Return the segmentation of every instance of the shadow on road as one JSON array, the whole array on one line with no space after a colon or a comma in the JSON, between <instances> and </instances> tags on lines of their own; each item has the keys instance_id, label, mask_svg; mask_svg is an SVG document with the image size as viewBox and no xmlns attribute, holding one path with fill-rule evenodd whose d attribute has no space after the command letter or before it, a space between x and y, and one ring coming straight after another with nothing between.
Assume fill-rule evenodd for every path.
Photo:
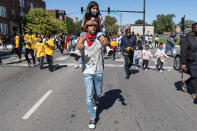
<instances>
[{"instance_id":1,"label":"shadow on road","mask_svg":"<svg viewBox=\"0 0 197 131\"><path fill-rule=\"evenodd\" d=\"M139 70L131 69L130 71L131 75L134 74L140 73L139 72Z\"/></svg>"},{"instance_id":2,"label":"shadow on road","mask_svg":"<svg viewBox=\"0 0 197 131\"><path fill-rule=\"evenodd\" d=\"M62 68L67 67L67 65L61 65L57 64L53 66L54 68L53 72L54 71L56 71Z\"/></svg>"},{"instance_id":3,"label":"shadow on road","mask_svg":"<svg viewBox=\"0 0 197 131\"><path fill-rule=\"evenodd\" d=\"M125 100L121 94L122 91L119 89L114 89L112 90L111 90L107 92L101 97L99 98L98 103L99 101L97 112L97 116L98 120L97 121L99 120L99 115L105 110L107 110L112 107L116 100L118 99L124 107L125 106L127 105L125 102Z\"/></svg>"}]
</instances>

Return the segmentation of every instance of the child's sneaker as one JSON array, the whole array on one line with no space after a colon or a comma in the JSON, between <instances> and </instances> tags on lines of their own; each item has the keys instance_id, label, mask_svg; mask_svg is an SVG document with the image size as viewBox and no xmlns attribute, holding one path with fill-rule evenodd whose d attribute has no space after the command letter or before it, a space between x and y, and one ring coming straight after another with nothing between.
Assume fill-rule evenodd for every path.
<instances>
[{"instance_id":1,"label":"child's sneaker","mask_svg":"<svg viewBox=\"0 0 197 131\"><path fill-rule=\"evenodd\" d=\"M162 68L160 71L161 72L163 72Z\"/></svg>"},{"instance_id":2,"label":"child's sneaker","mask_svg":"<svg viewBox=\"0 0 197 131\"><path fill-rule=\"evenodd\" d=\"M79 63L76 61L74 65L75 69L78 68L79 68Z\"/></svg>"},{"instance_id":3,"label":"child's sneaker","mask_svg":"<svg viewBox=\"0 0 197 131\"><path fill-rule=\"evenodd\" d=\"M70 51L70 56L73 57L81 57L81 55L80 50L76 50L71 52Z\"/></svg>"},{"instance_id":4,"label":"child's sneaker","mask_svg":"<svg viewBox=\"0 0 197 131\"><path fill-rule=\"evenodd\" d=\"M96 127L96 123L95 119L91 119L93 120L90 120L89 125L88 125L90 129L95 129Z\"/></svg>"},{"instance_id":5,"label":"child's sneaker","mask_svg":"<svg viewBox=\"0 0 197 131\"><path fill-rule=\"evenodd\" d=\"M146 68L145 71L148 71L148 68Z\"/></svg>"}]
</instances>

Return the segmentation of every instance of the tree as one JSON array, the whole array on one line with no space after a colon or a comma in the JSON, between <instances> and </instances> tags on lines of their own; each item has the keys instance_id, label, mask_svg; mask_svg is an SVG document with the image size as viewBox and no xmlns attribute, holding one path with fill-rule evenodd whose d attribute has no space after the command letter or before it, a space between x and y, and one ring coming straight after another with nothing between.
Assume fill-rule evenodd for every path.
<instances>
[{"instance_id":1,"label":"tree","mask_svg":"<svg viewBox=\"0 0 197 131\"><path fill-rule=\"evenodd\" d=\"M186 30L187 27L191 27L192 24L196 22L192 20L185 20L184 26ZM181 26L181 20L177 25L177 26Z\"/></svg>"},{"instance_id":2,"label":"tree","mask_svg":"<svg viewBox=\"0 0 197 131\"><path fill-rule=\"evenodd\" d=\"M107 16L106 16L104 21L105 31L106 34L112 34L110 33L115 34L119 33L118 32L119 27L116 23L117 21L115 17Z\"/></svg>"},{"instance_id":3,"label":"tree","mask_svg":"<svg viewBox=\"0 0 197 131\"><path fill-rule=\"evenodd\" d=\"M27 14L25 18L26 22L25 29L27 32L27 29L31 29L32 32L39 33L39 32L43 34L55 34L61 32L67 32L66 28L66 24L61 20L54 18L56 17L49 16L47 12L43 9L38 8L36 9L31 9L28 14Z\"/></svg>"},{"instance_id":4,"label":"tree","mask_svg":"<svg viewBox=\"0 0 197 131\"><path fill-rule=\"evenodd\" d=\"M156 33L161 34L165 32L173 32L174 30L174 25L175 25L173 21L173 19L175 16L174 14L170 14L166 15L162 14L161 15L157 15L157 19L153 21L153 23L155 30Z\"/></svg>"}]
</instances>

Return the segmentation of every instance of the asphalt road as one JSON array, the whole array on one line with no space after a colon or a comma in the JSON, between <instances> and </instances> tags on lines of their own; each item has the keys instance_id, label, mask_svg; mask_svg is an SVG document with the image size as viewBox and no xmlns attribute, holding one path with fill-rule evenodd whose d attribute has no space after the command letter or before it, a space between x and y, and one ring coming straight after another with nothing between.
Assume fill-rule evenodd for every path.
<instances>
[{"instance_id":1,"label":"asphalt road","mask_svg":"<svg viewBox=\"0 0 197 131\"><path fill-rule=\"evenodd\" d=\"M38 66L32 67L28 67L25 61L19 64L11 62L17 61L16 56L9 57L4 59L4 65L0 67L0 131L88 131L89 116L87 112L85 101L85 91L82 79L81 69L74 69L73 64L73 59L66 55L62 57L57 51L54 58L56 67L56 71L51 73L47 69L39 70ZM179 82L181 78L180 73L172 69L173 62L173 58L167 58L164 66L166 70L162 73L154 70L154 59L150 61L150 66L153 68L146 72L140 69L131 68L132 74L130 79L126 81L123 65L123 59L121 55L118 55L116 62L105 56L105 64L106 64L104 73L103 94L99 100L98 114L99 118L95 131L196 131L197 127L197 114L196 110L197 106L193 101L189 94L181 92ZM188 78L188 75L184 74L184 79Z\"/></svg>"}]
</instances>

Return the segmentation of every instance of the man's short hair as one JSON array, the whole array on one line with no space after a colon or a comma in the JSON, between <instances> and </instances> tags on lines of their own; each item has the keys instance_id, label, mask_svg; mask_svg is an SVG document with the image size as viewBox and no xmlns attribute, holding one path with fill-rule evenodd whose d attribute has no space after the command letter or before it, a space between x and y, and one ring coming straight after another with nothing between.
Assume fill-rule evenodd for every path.
<instances>
[{"instance_id":1,"label":"man's short hair","mask_svg":"<svg viewBox=\"0 0 197 131\"><path fill-rule=\"evenodd\" d=\"M194 29L194 28L197 24L197 22L196 22L192 24L192 29Z\"/></svg>"}]
</instances>

